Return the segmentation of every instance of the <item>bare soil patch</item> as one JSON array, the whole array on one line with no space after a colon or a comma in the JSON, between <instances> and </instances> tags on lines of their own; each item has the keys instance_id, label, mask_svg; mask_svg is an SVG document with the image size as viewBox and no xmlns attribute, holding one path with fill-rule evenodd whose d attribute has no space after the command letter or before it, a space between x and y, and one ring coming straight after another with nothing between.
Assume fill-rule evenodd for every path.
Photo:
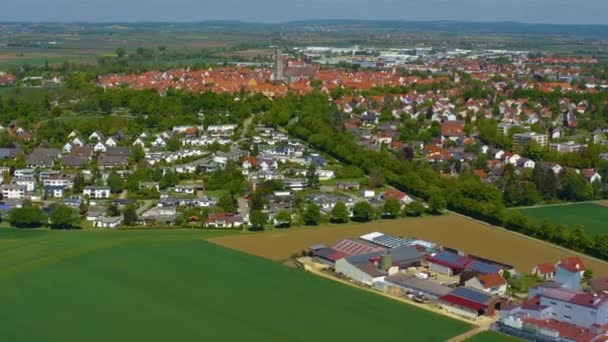
<instances>
[{"instance_id":1,"label":"bare soil patch","mask_svg":"<svg viewBox=\"0 0 608 342\"><path fill-rule=\"evenodd\" d=\"M376 231L398 236L419 238L464 251L468 253L498 261L515 266L521 272L529 273L536 264L547 262L553 263L562 258L575 255L575 253L497 228L493 227L456 215L375 222L367 224L352 224L268 231L264 233L236 235L213 238L209 241L223 246L266 258L276 260L284 260L314 244L321 243L330 245L344 238L357 236ZM585 257L586 265L598 274L608 273L608 263Z\"/></svg>"}]
</instances>

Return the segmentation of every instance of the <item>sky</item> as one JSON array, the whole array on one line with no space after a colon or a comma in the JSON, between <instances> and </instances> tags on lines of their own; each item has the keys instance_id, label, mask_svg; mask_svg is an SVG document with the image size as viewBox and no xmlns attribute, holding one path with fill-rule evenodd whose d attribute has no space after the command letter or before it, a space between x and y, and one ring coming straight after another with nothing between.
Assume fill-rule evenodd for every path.
<instances>
[{"instance_id":1,"label":"sky","mask_svg":"<svg viewBox=\"0 0 608 342\"><path fill-rule=\"evenodd\" d=\"M271 23L310 19L352 19L423 21L444 20L471 21L513 21L533 23L570 24L608 24L608 0L212 0L12 0L3 0L0 12L0 21L91 22L124 22L157 21L171 22L217 20L235 20Z\"/></svg>"}]
</instances>

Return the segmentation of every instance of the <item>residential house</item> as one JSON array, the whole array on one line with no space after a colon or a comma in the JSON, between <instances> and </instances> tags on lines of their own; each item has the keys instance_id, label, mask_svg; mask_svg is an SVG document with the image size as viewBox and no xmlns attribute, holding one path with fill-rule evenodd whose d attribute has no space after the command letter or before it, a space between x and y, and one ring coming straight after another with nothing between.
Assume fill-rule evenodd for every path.
<instances>
[{"instance_id":1,"label":"residential house","mask_svg":"<svg viewBox=\"0 0 608 342\"><path fill-rule=\"evenodd\" d=\"M90 135L88 139L91 141L102 141L104 140L104 136L101 132L97 131L95 131Z\"/></svg>"},{"instance_id":2,"label":"residential house","mask_svg":"<svg viewBox=\"0 0 608 342\"><path fill-rule=\"evenodd\" d=\"M105 216L100 216L96 218L93 222L94 227L101 228L115 228L119 226L122 222L123 218L122 216L110 217L108 217L104 215Z\"/></svg>"},{"instance_id":3,"label":"residential house","mask_svg":"<svg viewBox=\"0 0 608 342\"><path fill-rule=\"evenodd\" d=\"M63 198L65 194L66 188L65 186L54 186L46 185L48 186L44 186L44 197L47 198Z\"/></svg>"},{"instance_id":4,"label":"residential house","mask_svg":"<svg viewBox=\"0 0 608 342\"><path fill-rule=\"evenodd\" d=\"M391 189L384 191L380 196L380 200L384 200L385 201L390 198L393 198L398 200L402 205L406 205L411 204L414 200L409 196L405 193L397 190Z\"/></svg>"},{"instance_id":5,"label":"residential house","mask_svg":"<svg viewBox=\"0 0 608 342\"><path fill-rule=\"evenodd\" d=\"M6 185L6 184L1 186L2 194L2 195L4 199L24 199L25 197L26 191L26 187L21 185Z\"/></svg>"},{"instance_id":6,"label":"residential house","mask_svg":"<svg viewBox=\"0 0 608 342\"><path fill-rule=\"evenodd\" d=\"M108 147L116 147L118 144L118 142L116 138L114 137L108 137L105 141L105 146Z\"/></svg>"},{"instance_id":7,"label":"residential house","mask_svg":"<svg viewBox=\"0 0 608 342\"><path fill-rule=\"evenodd\" d=\"M110 187L88 186L86 186L83 191L83 195L90 197L88 198L101 199L107 199L111 197Z\"/></svg>"},{"instance_id":8,"label":"residential house","mask_svg":"<svg viewBox=\"0 0 608 342\"><path fill-rule=\"evenodd\" d=\"M539 277L545 280L553 279L555 277L556 269L555 265L546 263L545 263L537 265L533 268L531 274Z\"/></svg>"},{"instance_id":9,"label":"residential house","mask_svg":"<svg viewBox=\"0 0 608 342\"><path fill-rule=\"evenodd\" d=\"M244 220L239 216L235 214L229 213L210 213L206 221L206 226L209 228L238 228L244 226Z\"/></svg>"},{"instance_id":10,"label":"residential house","mask_svg":"<svg viewBox=\"0 0 608 342\"><path fill-rule=\"evenodd\" d=\"M465 286L487 292L493 295L500 296L505 296L507 289L507 283L503 277L497 273L491 274L479 275L470 279L465 282Z\"/></svg>"},{"instance_id":11,"label":"residential house","mask_svg":"<svg viewBox=\"0 0 608 342\"><path fill-rule=\"evenodd\" d=\"M564 288L576 291L580 291L580 286L582 278L586 269L585 265L580 257L571 257L560 260L556 265L556 274L555 278L557 282L563 284Z\"/></svg>"},{"instance_id":12,"label":"residential house","mask_svg":"<svg viewBox=\"0 0 608 342\"><path fill-rule=\"evenodd\" d=\"M100 153L106 152L107 148L101 140L94 145L93 150L95 152L102 152Z\"/></svg>"},{"instance_id":13,"label":"residential house","mask_svg":"<svg viewBox=\"0 0 608 342\"><path fill-rule=\"evenodd\" d=\"M582 173L584 177L589 183L599 182L603 181L601 175L595 170L597 169L586 168L588 169L582 169Z\"/></svg>"}]
</instances>

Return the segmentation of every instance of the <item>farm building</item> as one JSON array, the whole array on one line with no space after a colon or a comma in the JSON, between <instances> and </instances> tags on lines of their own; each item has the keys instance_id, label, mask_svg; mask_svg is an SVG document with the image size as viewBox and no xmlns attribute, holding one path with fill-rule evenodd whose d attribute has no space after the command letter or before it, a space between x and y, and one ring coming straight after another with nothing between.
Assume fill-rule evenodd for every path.
<instances>
[{"instance_id":1,"label":"farm building","mask_svg":"<svg viewBox=\"0 0 608 342\"><path fill-rule=\"evenodd\" d=\"M348 255L356 255L377 252L385 251L387 249L385 248L361 239L345 239L338 242L332 246L334 250L342 252Z\"/></svg>"},{"instance_id":2,"label":"farm building","mask_svg":"<svg viewBox=\"0 0 608 342\"><path fill-rule=\"evenodd\" d=\"M458 274L463 271L466 267L472 260L468 257L456 254L448 251L444 251L433 256L427 258L429 270L437 273L446 275L451 276Z\"/></svg>"},{"instance_id":3,"label":"farm building","mask_svg":"<svg viewBox=\"0 0 608 342\"><path fill-rule=\"evenodd\" d=\"M459 287L450 293L439 298L439 302L445 310L453 314L475 320L479 317L485 315L491 316L495 314L495 310L500 309L501 305L504 300L485 292L475 289L467 287Z\"/></svg>"},{"instance_id":4,"label":"farm building","mask_svg":"<svg viewBox=\"0 0 608 342\"><path fill-rule=\"evenodd\" d=\"M383 252L374 252L370 253L346 257L338 260L335 263L335 272L357 282L372 286L377 282L383 280L386 275L386 272L382 271L370 260L381 256Z\"/></svg>"},{"instance_id":5,"label":"farm building","mask_svg":"<svg viewBox=\"0 0 608 342\"><path fill-rule=\"evenodd\" d=\"M404 274L405 273L397 273L392 275L385 277L384 282L389 286L394 286L401 289L407 293L411 293L420 296L429 300L436 300L441 297L450 293L453 289L447 286L441 285L429 280L417 278L416 276Z\"/></svg>"}]
</instances>

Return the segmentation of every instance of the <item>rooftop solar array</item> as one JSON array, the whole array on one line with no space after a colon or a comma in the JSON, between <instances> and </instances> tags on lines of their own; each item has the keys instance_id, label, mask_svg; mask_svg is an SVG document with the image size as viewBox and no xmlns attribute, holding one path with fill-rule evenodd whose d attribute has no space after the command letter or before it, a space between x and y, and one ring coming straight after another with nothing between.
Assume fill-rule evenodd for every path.
<instances>
[{"instance_id":1,"label":"rooftop solar array","mask_svg":"<svg viewBox=\"0 0 608 342\"><path fill-rule=\"evenodd\" d=\"M468 268L472 270L473 271L483 274L492 274L497 273L502 269L498 266L490 264L477 260L475 260L468 265Z\"/></svg>"},{"instance_id":2,"label":"rooftop solar array","mask_svg":"<svg viewBox=\"0 0 608 342\"><path fill-rule=\"evenodd\" d=\"M408 240L401 238L383 234L381 233L371 233L360 237L365 240L370 241L381 246L389 248L393 248L401 246L410 244L410 240Z\"/></svg>"},{"instance_id":3,"label":"rooftop solar array","mask_svg":"<svg viewBox=\"0 0 608 342\"><path fill-rule=\"evenodd\" d=\"M444 251L434 256L435 259L443 261L456 266L463 267L467 266L465 265L471 260L466 257L456 254L450 252Z\"/></svg>"},{"instance_id":4,"label":"rooftop solar array","mask_svg":"<svg viewBox=\"0 0 608 342\"><path fill-rule=\"evenodd\" d=\"M474 290L466 287L457 287L451 294L454 296L460 297L475 302L484 304L491 300L492 296L483 292Z\"/></svg>"},{"instance_id":5,"label":"rooftop solar array","mask_svg":"<svg viewBox=\"0 0 608 342\"><path fill-rule=\"evenodd\" d=\"M362 240L358 240L360 241L349 239L345 239L335 244L332 248L339 251L346 253L350 255L356 255L361 254L368 253L380 250L384 250L384 248L378 246L374 246Z\"/></svg>"}]
</instances>

